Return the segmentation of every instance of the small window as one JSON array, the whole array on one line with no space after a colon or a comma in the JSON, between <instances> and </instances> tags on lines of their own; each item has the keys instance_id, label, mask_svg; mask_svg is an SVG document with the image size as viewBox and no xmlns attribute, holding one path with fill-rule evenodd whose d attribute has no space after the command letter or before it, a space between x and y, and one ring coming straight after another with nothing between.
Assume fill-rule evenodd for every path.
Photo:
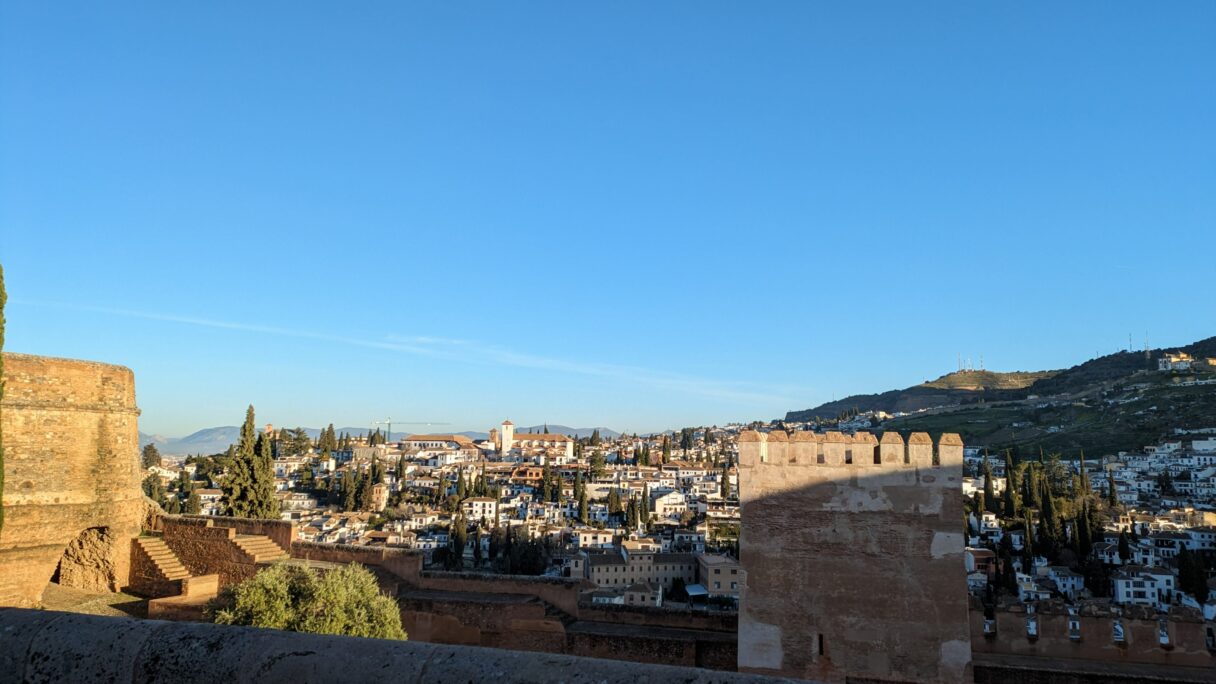
<instances>
[{"instance_id":1,"label":"small window","mask_svg":"<svg viewBox=\"0 0 1216 684\"><path fill-rule=\"evenodd\" d=\"M825 459L824 455L821 453L816 455L816 463L819 464L823 464L825 463Z\"/></svg>"},{"instance_id":2,"label":"small window","mask_svg":"<svg viewBox=\"0 0 1216 684\"><path fill-rule=\"evenodd\" d=\"M817 645L818 655L822 656L825 654L824 639L822 632L821 634L818 634Z\"/></svg>"}]
</instances>

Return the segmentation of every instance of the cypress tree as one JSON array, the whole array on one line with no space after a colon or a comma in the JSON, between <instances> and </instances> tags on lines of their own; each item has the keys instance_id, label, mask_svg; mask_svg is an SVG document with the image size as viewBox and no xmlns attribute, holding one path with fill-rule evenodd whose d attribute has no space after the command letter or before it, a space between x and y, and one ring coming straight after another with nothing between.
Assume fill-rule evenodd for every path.
<instances>
[{"instance_id":1,"label":"cypress tree","mask_svg":"<svg viewBox=\"0 0 1216 684\"><path fill-rule=\"evenodd\" d=\"M187 514L196 515L201 513L201 499L196 490L192 488L185 504L185 511Z\"/></svg>"},{"instance_id":2,"label":"cypress tree","mask_svg":"<svg viewBox=\"0 0 1216 684\"><path fill-rule=\"evenodd\" d=\"M992 469L988 459L987 452L985 452L983 460L982 473L984 479L983 486L983 490L985 506L984 510L988 512L997 513L997 501L994 490Z\"/></svg>"},{"instance_id":3,"label":"cypress tree","mask_svg":"<svg viewBox=\"0 0 1216 684\"><path fill-rule=\"evenodd\" d=\"M367 475L360 478L360 484L357 499L358 510L369 511L374 508L374 500L373 489L374 485L373 478L370 472Z\"/></svg>"},{"instance_id":4,"label":"cypress tree","mask_svg":"<svg viewBox=\"0 0 1216 684\"><path fill-rule=\"evenodd\" d=\"M578 517L581 523L585 525L589 523L589 506L585 486L579 486L578 501ZM581 473L578 479L581 485Z\"/></svg>"},{"instance_id":5,"label":"cypress tree","mask_svg":"<svg viewBox=\"0 0 1216 684\"><path fill-rule=\"evenodd\" d=\"M343 508L346 512L358 510L358 494L361 483L361 477L359 473L348 470L345 477L342 478L343 496Z\"/></svg>"},{"instance_id":6,"label":"cypress tree","mask_svg":"<svg viewBox=\"0 0 1216 684\"><path fill-rule=\"evenodd\" d=\"M254 506L254 474L253 470L257 435L254 423L254 409L251 404L247 409L245 420L240 430L238 441L234 450L231 446L230 456L227 460L225 480L221 487L225 504L225 513L230 516L246 518L251 516Z\"/></svg>"},{"instance_id":7,"label":"cypress tree","mask_svg":"<svg viewBox=\"0 0 1216 684\"><path fill-rule=\"evenodd\" d=\"M276 519L279 515L279 505L275 495L275 480L271 440L265 436L259 434L256 439L256 447L250 470L252 477L249 502L249 517L263 519Z\"/></svg>"},{"instance_id":8,"label":"cypress tree","mask_svg":"<svg viewBox=\"0 0 1216 684\"><path fill-rule=\"evenodd\" d=\"M1055 503L1047 484L1044 479L1042 496L1043 502L1041 513L1040 527L1041 551L1049 560L1053 560L1058 550L1061 533L1061 527L1055 508Z\"/></svg>"},{"instance_id":9,"label":"cypress tree","mask_svg":"<svg viewBox=\"0 0 1216 684\"><path fill-rule=\"evenodd\" d=\"M1006 485L1003 494L1003 514L1006 519L1011 520L1017 516L1017 511L1019 507L1018 502L1016 480L1017 471L1013 463L1011 450L1007 449L1005 453L1005 467Z\"/></svg>"},{"instance_id":10,"label":"cypress tree","mask_svg":"<svg viewBox=\"0 0 1216 684\"><path fill-rule=\"evenodd\" d=\"M1108 492L1107 501L1112 510L1119 508L1119 500L1116 486L1112 471L1108 471Z\"/></svg>"},{"instance_id":11,"label":"cypress tree","mask_svg":"<svg viewBox=\"0 0 1216 684\"><path fill-rule=\"evenodd\" d=\"M481 528L479 526L475 531L473 538L473 560L475 569L480 567L483 561L482 538Z\"/></svg>"}]
</instances>

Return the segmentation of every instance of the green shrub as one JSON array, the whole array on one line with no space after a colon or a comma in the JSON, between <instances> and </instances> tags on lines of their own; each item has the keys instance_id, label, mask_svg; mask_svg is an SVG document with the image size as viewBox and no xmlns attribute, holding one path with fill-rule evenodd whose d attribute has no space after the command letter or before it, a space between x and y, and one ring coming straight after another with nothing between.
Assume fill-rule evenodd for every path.
<instances>
[{"instance_id":1,"label":"green shrub","mask_svg":"<svg viewBox=\"0 0 1216 684\"><path fill-rule=\"evenodd\" d=\"M374 575L360 565L352 564L322 573L294 565L277 564L260 572L254 577L223 592L212 610L214 623L241 625L302 632L404 640L407 636L401 625L399 609L394 600L380 593Z\"/></svg>"}]
</instances>

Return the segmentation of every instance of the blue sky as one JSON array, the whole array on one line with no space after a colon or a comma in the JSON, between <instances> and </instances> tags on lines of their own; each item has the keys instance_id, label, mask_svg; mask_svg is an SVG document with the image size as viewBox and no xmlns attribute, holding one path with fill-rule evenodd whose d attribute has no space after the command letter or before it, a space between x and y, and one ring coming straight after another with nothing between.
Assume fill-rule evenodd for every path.
<instances>
[{"instance_id":1,"label":"blue sky","mask_svg":"<svg viewBox=\"0 0 1216 684\"><path fill-rule=\"evenodd\" d=\"M362 3L290 3L6 3L0 6L0 252L10 296L7 350L121 362L136 370L142 430L172 435L239 420L247 402L277 425L365 424L382 416L484 430L504 418L636 431L772 417L849 394L906 386L953 370L959 353L996 370L1057 368L1149 338L1153 346L1179 345L1211 335L1216 291L1216 3L1067 3Z\"/></svg>"}]
</instances>

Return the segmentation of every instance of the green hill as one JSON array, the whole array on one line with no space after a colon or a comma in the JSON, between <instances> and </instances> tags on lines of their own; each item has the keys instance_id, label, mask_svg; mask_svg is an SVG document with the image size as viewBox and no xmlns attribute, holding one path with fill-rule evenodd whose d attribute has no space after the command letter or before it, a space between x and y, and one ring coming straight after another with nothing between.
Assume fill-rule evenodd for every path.
<instances>
[{"instance_id":1,"label":"green hill","mask_svg":"<svg viewBox=\"0 0 1216 684\"><path fill-rule=\"evenodd\" d=\"M968 445L985 446L998 452L1007 448L1024 457L1037 455L1041 449L1074 458L1082 450L1095 457L1134 450L1172 436L1174 428L1216 427L1216 385L1189 384L1196 380L1216 380L1216 373L1201 371L1178 373L1157 371L1157 360L1167 351L1182 351L1198 358L1216 357L1216 336L1183 347L1142 352L1121 352L1093 359L1060 372L1010 374L952 374L906 390L852 397L803 412L792 412L786 416L814 414L826 419L835 418L840 409L857 405L863 412L873 406L892 412L887 406L909 406L929 400L941 402L911 410L925 410L886 421L880 427L904 432L958 432Z\"/></svg>"}]
</instances>

